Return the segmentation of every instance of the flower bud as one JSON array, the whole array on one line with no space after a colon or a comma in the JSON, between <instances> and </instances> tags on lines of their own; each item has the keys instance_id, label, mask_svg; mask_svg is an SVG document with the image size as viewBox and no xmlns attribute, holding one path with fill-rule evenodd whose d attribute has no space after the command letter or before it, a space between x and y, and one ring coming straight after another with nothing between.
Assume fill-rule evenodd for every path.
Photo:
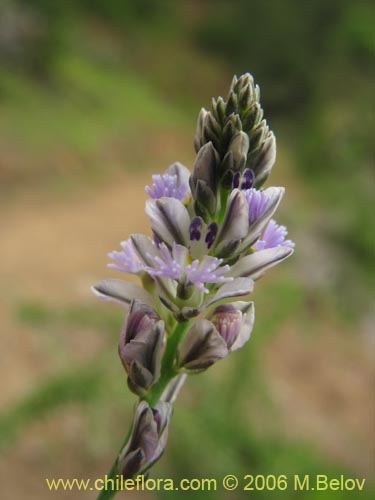
<instances>
[{"instance_id":1,"label":"flower bud","mask_svg":"<svg viewBox=\"0 0 375 500\"><path fill-rule=\"evenodd\" d=\"M209 113L203 108L202 108L198 116L198 118L196 132L194 140L194 144L196 152L197 154L198 152L205 142L204 141L203 130L207 114Z\"/></svg>"},{"instance_id":2,"label":"flower bud","mask_svg":"<svg viewBox=\"0 0 375 500\"><path fill-rule=\"evenodd\" d=\"M177 363L179 367L182 367L188 371L198 372L206 369L218 360L223 358L229 353L225 342L211 322L205 319L201 319L196 321L189 331L179 347L177 357Z\"/></svg>"},{"instance_id":3,"label":"flower bud","mask_svg":"<svg viewBox=\"0 0 375 500\"><path fill-rule=\"evenodd\" d=\"M231 140L228 151L232 153L233 157L233 169L236 171L241 171L245 167L249 148L249 138L247 134L240 130Z\"/></svg>"},{"instance_id":4,"label":"flower bud","mask_svg":"<svg viewBox=\"0 0 375 500\"><path fill-rule=\"evenodd\" d=\"M139 474L143 474L158 460L164 451L166 445L168 434L168 428L172 412L172 405L161 401L153 410L145 401L141 401L136 410L133 423L132 432L127 444L117 459L117 467L118 471L126 479L132 478Z\"/></svg>"},{"instance_id":5,"label":"flower bud","mask_svg":"<svg viewBox=\"0 0 375 500\"><path fill-rule=\"evenodd\" d=\"M199 180L203 181L212 191L214 194L216 191L216 169L218 160L217 153L211 142L209 142L202 146L197 155L194 166L192 176L191 174L192 191L195 196L195 186Z\"/></svg>"},{"instance_id":6,"label":"flower bud","mask_svg":"<svg viewBox=\"0 0 375 500\"><path fill-rule=\"evenodd\" d=\"M250 337L254 321L254 310L253 303L239 302L228 304L224 304L217 307L214 311L210 320L218 332L225 342L229 351L233 351L239 349L247 342Z\"/></svg>"},{"instance_id":7,"label":"flower bud","mask_svg":"<svg viewBox=\"0 0 375 500\"><path fill-rule=\"evenodd\" d=\"M161 360L165 344L164 323L158 316L155 311L144 304L136 301L133 301L128 315L121 330L119 345L119 354L124 367L128 375L128 384L130 389L138 395L143 395L157 380L160 374Z\"/></svg>"}]
</instances>

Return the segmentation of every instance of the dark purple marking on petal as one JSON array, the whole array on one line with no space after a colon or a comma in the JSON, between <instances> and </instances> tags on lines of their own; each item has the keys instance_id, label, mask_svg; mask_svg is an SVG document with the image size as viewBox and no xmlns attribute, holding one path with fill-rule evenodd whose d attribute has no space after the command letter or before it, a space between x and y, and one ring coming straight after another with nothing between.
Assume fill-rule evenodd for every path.
<instances>
[{"instance_id":1,"label":"dark purple marking on petal","mask_svg":"<svg viewBox=\"0 0 375 500\"><path fill-rule=\"evenodd\" d=\"M233 177L232 184L233 189L239 188L240 179L241 175L240 172L236 172Z\"/></svg>"},{"instance_id":2,"label":"dark purple marking on petal","mask_svg":"<svg viewBox=\"0 0 375 500\"><path fill-rule=\"evenodd\" d=\"M255 178L254 173L252 169L245 169L245 170L242 175L241 184L241 188L242 190L249 189L253 186L254 180Z\"/></svg>"},{"instance_id":3,"label":"dark purple marking on petal","mask_svg":"<svg viewBox=\"0 0 375 500\"><path fill-rule=\"evenodd\" d=\"M159 248L159 247L162 242L162 241L159 237L154 231L153 234L153 240L157 247Z\"/></svg>"},{"instance_id":4,"label":"dark purple marking on petal","mask_svg":"<svg viewBox=\"0 0 375 500\"><path fill-rule=\"evenodd\" d=\"M202 221L199 217L195 217L192 221L189 228L190 238L191 241L195 241L193 240L199 241L201 237Z\"/></svg>"},{"instance_id":5,"label":"dark purple marking on petal","mask_svg":"<svg viewBox=\"0 0 375 500\"><path fill-rule=\"evenodd\" d=\"M216 238L218 231L218 227L216 223L214 222L213 222L208 225L205 241L209 250L212 246Z\"/></svg>"}]
</instances>

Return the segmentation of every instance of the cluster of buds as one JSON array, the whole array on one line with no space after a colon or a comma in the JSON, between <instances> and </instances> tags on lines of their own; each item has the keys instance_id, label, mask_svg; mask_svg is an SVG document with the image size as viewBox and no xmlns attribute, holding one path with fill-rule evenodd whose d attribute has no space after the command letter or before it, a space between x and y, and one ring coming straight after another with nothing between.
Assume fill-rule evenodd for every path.
<instances>
[{"instance_id":1,"label":"cluster of buds","mask_svg":"<svg viewBox=\"0 0 375 500\"><path fill-rule=\"evenodd\" d=\"M276 157L276 145L274 136L267 126L259 100L259 87L255 86L251 75L245 74L238 79L234 78L226 101L220 97L212 102L211 111L201 109L194 142L197 154L192 173L180 163L173 164L161 175L153 175L152 186L147 186L146 212L150 220L153 235L133 234L121 244L121 250L110 252L111 268L139 276L142 286L116 279L100 281L93 289L101 298L118 302L126 308L126 318L120 334L119 353L128 378L128 386L140 399L135 415L130 438L117 460L117 471L127 477L143 473L158 459L164 449L171 412L179 377L202 371L244 345L250 337L254 321L254 305L246 299L254 287L254 283L268 269L291 255L295 243L286 239L287 229L272 218L285 191L282 187L261 188L270 173Z\"/></svg>"}]
</instances>

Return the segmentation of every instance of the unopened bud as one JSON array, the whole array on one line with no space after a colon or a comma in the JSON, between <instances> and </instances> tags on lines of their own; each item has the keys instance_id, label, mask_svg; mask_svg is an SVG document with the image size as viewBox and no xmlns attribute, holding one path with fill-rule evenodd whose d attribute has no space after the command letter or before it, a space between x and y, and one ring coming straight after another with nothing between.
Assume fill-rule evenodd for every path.
<instances>
[{"instance_id":1,"label":"unopened bud","mask_svg":"<svg viewBox=\"0 0 375 500\"><path fill-rule=\"evenodd\" d=\"M137 394L142 395L156 382L160 374L161 360L165 344L164 323L158 316L153 309L137 301L133 301L128 315L125 321L120 334L119 349L119 354L124 367L128 375L128 384L131 390Z\"/></svg>"},{"instance_id":2,"label":"unopened bud","mask_svg":"<svg viewBox=\"0 0 375 500\"><path fill-rule=\"evenodd\" d=\"M224 304L216 308L211 316L210 320L218 332L225 342L229 351L233 351L238 349L246 343L250 337L254 321L254 310L253 303L240 302L236 302L231 304Z\"/></svg>"},{"instance_id":3,"label":"unopened bud","mask_svg":"<svg viewBox=\"0 0 375 500\"><path fill-rule=\"evenodd\" d=\"M231 140L228 150L232 153L233 157L233 162L234 164L233 169L236 171L240 171L245 167L249 148L249 138L247 134L240 130Z\"/></svg>"},{"instance_id":4,"label":"unopened bud","mask_svg":"<svg viewBox=\"0 0 375 500\"><path fill-rule=\"evenodd\" d=\"M229 353L225 342L218 332L213 324L207 320L197 320L188 332L185 338L179 347L177 359L178 366L182 367L188 371L198 372L206 369L218 360L223 358Z\"/></svg>"},{"instance_id":5,"label":"unopened bud","mask_svg":"<svg viewBox=\"0 0 375 500\"><path fill-rule=\"evenodd\" d=\"M141 401L138 405L135 414L132 429L132 433L127 444L117 459L117 470L124 478L129 479L146 472L161 456L165 448L168 435L168 428L172 412L172 405L161 401L153 410L145 401Z\"/></svg>"}]
</instances>

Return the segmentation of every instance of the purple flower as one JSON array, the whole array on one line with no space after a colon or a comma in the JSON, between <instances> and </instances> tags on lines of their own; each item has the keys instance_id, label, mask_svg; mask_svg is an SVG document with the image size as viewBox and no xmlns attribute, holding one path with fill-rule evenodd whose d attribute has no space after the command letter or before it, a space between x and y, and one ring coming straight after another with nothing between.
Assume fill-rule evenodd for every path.
<instances>
[{"instance_id":1,"label":"purple flower","mask_svg":"<svg viewBox=\"0 0 375 500\"><path fill-rule=\"evenodd\" d=\"M176 163L167 169L165 173L161 175L153 175L152 178L153 183L152 187L146 186L145 189L146 191L152 199L157 199L165 197L178 199L180 201L186 201L190 192L188 180L190 175L190 171L180 163Z\"/></svg>"},{"instance_id":2,"label":"purple flower","mask_svg":"<svg viewBox=\"0 0 375 500\"><path fill-rule=\"evenodd\" d=\"M281 247L285 247L294 248L295 244L293 241L285 239L288 233L286 226L279 225L272 219L268 224L265 229L259 240L255 243L254 248L258 251L271 248Z\"/></svg>"},{"instance_id":3,"label":"purple flower","mask_svg":"<svg viewBox=\"0 0 375 500\"><path fill-rule=\"evenodd\" d=\"M144 270L144 265L133 246L131 239L125 241L121 242L122 251L111 251L108 255L115 263L108 264L108 267L118 270L118 271L132 274L136 274Z\"/></svg>"},{"instance_id":4,"label":"purple flower","mask_svg":"<svg viewBox=\"0 0 375 500\"><path fill-rule=\"evenodd\" d=\"M259 219L260 219L267 209L270 201L267 191L262 191L252 188L243 191L247 201L248 205L249 213L248 211L250 225L254 223Z\"/></svg>"},{"instance_id":5,"label":"purple flower","mask_svg":"<svg viewBox=\"0 0 375 500\"><path fill-rule=\"evenodd\" d=\"M276 210L284 194L285 190L283 187L270 187L263 191L253 188L241 191L242 192L245 200L247 210L248 224L248 230L247 234L237 249L237 254L247 253L259 238Z\"/></svg>"},{"instance_id":6,"label":"purple flower","mask_svg":"<svg viewBox=\"0 0 375 500\"><path fill-rule=\"evenodd\" d=\"M168 197L175 198L183 202L187 194L188 190L187 186L183 184L178 187L178 179L176 175L163 174L165 175L152 175L153 184L151 189L148 185L145 189L149 196L154 199L158 199L164 197Z\"/></svg>"},{"instance_id":7,"label":"purple flower","mask_svg":"<svg viewBox=\"0 0 375 500\"><path fill-rule=\"evenodd\" d=\"M148 267L147 272L152 275L175 280L177 281L181 279L184 273L184 268L186 263L188 251L183 245L173 244L172 253L164 243L159 244L160 256L149 256L154 261L155 267Z\"/></svg>"},{"instance_id":8,"label":"purple flower","mask_svg":"<svg viewBox=\"0 0 375 500\"><path fill-rule=\"evenodd\" d=\"M209 256L205 256L202 261L196 260L186 267L186 275L188 283L194 284L197 288L206 293L210 292L204 285L204 283L222 283L232 281L232 278L226 278L222 276L229 271L230 267L227 265L219 267L223 260L224 259L219 259Z\"/></svg>"},{"instance_id":9,"label":"purple flower","mask_svg":"<svg viewBox=\"0 0 375 500\"><path fill-rule=\"evenodd\" d=\"M175 280L183 284L190 285L194 285L203 292L207 293L210 291L203 285L206 283L222 283L232 281L232 278L222 276L227 273L230 269L228 265L220 267L222 260L214 257L206 256L201 260L197 259L191 262L188 249L181 245L174 243L171 252L163 242L159 247L160 252L160 256L150 256L155 265L147 267L146 270L150 275Z\"/></svg>"}]
</instances>

